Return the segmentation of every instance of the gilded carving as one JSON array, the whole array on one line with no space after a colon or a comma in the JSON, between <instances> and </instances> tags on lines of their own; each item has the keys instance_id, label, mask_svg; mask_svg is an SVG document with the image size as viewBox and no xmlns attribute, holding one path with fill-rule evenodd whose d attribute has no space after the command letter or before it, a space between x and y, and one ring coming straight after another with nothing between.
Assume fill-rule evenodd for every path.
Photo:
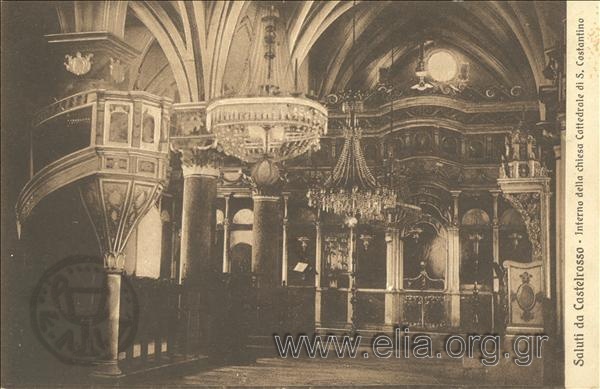
<instances>
[{"instance_id":1,"label":"gilded carving","mask_svg":"<svg viewBox=\"0 0 600 389\"><path fill-rule=\"evenodd\" d=\"M184 171L184 175L190 174L211 175L217 177L220 175L220 168L222 167L225 157L220 148L213 139L210 143L204 146L196 145L192 145L185 147L180 150L181 154L182 167Z\"/></svg>"},{"instance_id":2,"label":"gilded carving","mask_svg":"<svg viewBox=\"0 0 600 389\"><path fill-rule=\"evenodd\" d=\"M92 63L91 59L93 56L92 52L84 56L81 52L77 52L74 56L69 55L65 55L65 63L64 63L66 70L78 76L86 75L91 69Z\"/></svg>"},{"instance_id":3,"label":"gilded carving","mask_svg":"<svg viewBox=\"0 0 600 389\"><path fill-rule=\"evenodd\" d=\"M503 195L506 200L518 211L524 222L532 245L532 252L533 260L542 260L542 239L540 193L538 192L525 192L523 193L504 193Z\"/></svg>"},{"instance_id":4,"label":"gilded carving","mask_svg":"<svg viewBox=\"0 0 600 389\"><path fill-rule=\"evenodd\" d=\"M150 161L139 160L138 163L138 171L141 173L155 173L155 168L156 164L154 162Z\"/></svg>"},{"instance_id":5,"label":"gilded carving","mask_svg":"<svg viewBox=\"0 0 600 389\"><path fill-rule=\"evenodd\" d=\"M121 84L125 80L126 74L126 65L122 63L119 59L110 58L109 68L110 72L111 80L117 84Z\"/></svg>"},{"instance_id":6,"label":"gilded carving","mask_svg":"<svg viewBox=\"0 0 600 389\"><path fill-rule=\"evenodd\" d=\"M174 114L172 122L173 125L172 130L172 136L187 136L208 134L206 127L206 114L204 110L191 110L187 111L178 111Z\"/></svg>"},{"instance_id":7,"label":"gilded carving","mask_svg":"<svg viewBox=\"0 0 600 389\"><path fill-rule=\"evenodd\" d=\"M524 321L531 321L535 316L533 312L536 305L542 296L539 292L536 294L533 288L530 284L530 279L534 276L526 271L519 275L522 282L515 294L511 296L516 302L521 309L522 310L521 317Z\"/></svg>"}]
</instances>

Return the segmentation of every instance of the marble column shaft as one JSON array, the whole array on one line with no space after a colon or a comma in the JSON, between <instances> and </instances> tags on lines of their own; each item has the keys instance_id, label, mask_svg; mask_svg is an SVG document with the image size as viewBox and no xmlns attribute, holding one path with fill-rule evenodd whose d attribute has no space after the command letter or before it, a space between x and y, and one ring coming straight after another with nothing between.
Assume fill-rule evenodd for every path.
<instances>
[{"instance_id":1,"label":"marble column shaft","mask_svg":"<svg viewBox=\"0 0 600 389\"><path fill-rule=\"evenodd\" d=\"M261 196L257 195L253 197L254 205L253 241L252 258L252 272L256 275L258 288L278 286L280 277L279 268L279 260L280 251L279 246L281 226L280 198L276 196Z\"/></svg>"},{"instance_id":2,"label":"marble column shaft","mask_svg":"<svg viewBox=\"0 0 600 389\"><path fill-rule=\"evenodd\" d=\"M400 323L402 318L402 300L400 292L403 288L403 243L399 229L391 228L386 233L386 284L385 307L385 325L392 325Z\"/></svg>"},{"instance_id":3,"label":"marble column shaft","mask_svg":"<svg viewBox=\"0 0 600 389\"><path fill-rule=\"evenodd\" d=\"M315 269L317 274L315 276L315 324L320 325L321 321L321 301L322 296L321 287L321 279L323 270L322 261L322 232L320 220L320 211L319 214L318 219L315 223L315 231L316 235L315 242Z\"/></svg>"},{"instance_id":4,"label":"marble column shaft","mask_svg":"<svg viewBox=\"0 0 600 389\"><path fill-rule=\"evenodd\" d=\"M209 278L210 271L214 270L213 245L216 225L215 216L215 205L218 169L205 168L197 166L184 167L184 182L183 195L181 245L181 263L186 267L185 274L185 284L194 287L200 287L203 281Z\"/></svg>"},{"instance_id":5,"label":"marble column shaft","mask_svg":"<svg viewBox=\"0 0 600 389\"><path fill-rule=\"evenodd\" d=\"M108 316L106 322L106 338L108 345L107 353L103 359L98 361L94 364L94 368L93 375L101 377L113 377L121 375L122 373L118 365L118 361L120 306L121 278L122 277L120 272L107 271L105 283L106 287L106 305L108 309Z\"/></svg>"},{"instance_id":6,"label":"marble column shaft","mask_svg":"<svg viewBox=\"0 0 600 389\"><path fill-rule=\"evenodd\" d=\"M460 249L459 226L459 199L460 191L451 191L453 199L453 225L448 228L448 262L447 287L450 297L449 309L450 313L450 323L452 327L460 327Z\"/></svg>"},{"instance_id":7,"label":"marble column shaft","mask_svg":"<svg viewBox=\"0 0 600 389\"><path fill-rule=\"evenodd\" d=\"M223 251L222 255L223 261L223 267L222 269L223 273L231 273L231 261L229 255L229 242L230 234L229 230L230 226L229 213L229 206L231 195L225 195L225 204L223 226Z\"/></svg>"}]
</instances>

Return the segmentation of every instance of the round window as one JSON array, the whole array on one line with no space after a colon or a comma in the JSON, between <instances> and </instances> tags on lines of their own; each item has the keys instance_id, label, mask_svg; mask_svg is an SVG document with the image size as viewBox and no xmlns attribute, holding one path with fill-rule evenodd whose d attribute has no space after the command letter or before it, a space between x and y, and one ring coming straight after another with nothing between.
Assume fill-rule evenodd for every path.
<instances>
[{"instance_id":1,"label":"round window","mask_svg":"<svg viewBox=\"0 0 600 389\"><path fill-rule=\"evenodd\" d=\"M427 62L427 69L430 76L437 81L442 82L446 82L455 78L458 72L458 65L455 56L449 52L444 50L433 52Z\"/></svg>"}]
</instances>

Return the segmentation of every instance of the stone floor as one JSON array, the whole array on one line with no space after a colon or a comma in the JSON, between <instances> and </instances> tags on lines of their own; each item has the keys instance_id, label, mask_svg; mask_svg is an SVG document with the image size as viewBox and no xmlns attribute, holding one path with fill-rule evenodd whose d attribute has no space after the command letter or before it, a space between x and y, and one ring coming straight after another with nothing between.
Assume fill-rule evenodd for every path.
<instances>
[{"instance_id":1,"label":"stone floor","mask_svg":"<svg viewBox=\"0 0 600 389\"><path fill-rule=\"evenodd\" d=\"M413 363L408 364L404 361L357 359L310 359L306 358L296 359L262 358L251 364L220 367L187 374L180 377L168 377L154 379L150 382L154 385L183 386L274 386L278 387L295 386L303 386L398 385L423 385L458 384L459 380L452 377L456 375L451 366L432 366L416 369ZM433 370L437 370L437 375L432 374Z\"/></svg>"},{"instance_id":2,"label":"stone floor","mask_svg":"<svg viewBox=\"0 0 600 389\"><path fill-rule=\"evenodd\" d=\"M520 382L519 377L514 377L515 373L526 374L525 371L515 370L508 372L500 366L495 367L491 371L480 366L475 368L463 364L462 360L417 360L360 358L354 359L317 359L301 358L297 359L259 358L256 362L236 365L205 367L201 369L173 372L168 375L139 376L127 383L133 386L184 387L200 386L223 387L244 387L339 386L343 387L358 386L430 387L442 387L446 388L457 387L514 387L515 381ZM536 380L527 384L539 387L542 383ZM507 375L514 375L509 381L504 380Z\"/></svg>"}]
</instances>

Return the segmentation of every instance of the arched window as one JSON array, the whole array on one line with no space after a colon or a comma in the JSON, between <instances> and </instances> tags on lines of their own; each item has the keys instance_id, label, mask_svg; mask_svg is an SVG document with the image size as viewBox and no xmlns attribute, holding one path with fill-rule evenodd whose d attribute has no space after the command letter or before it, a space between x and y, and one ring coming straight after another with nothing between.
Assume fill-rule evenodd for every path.
<instances>
[{"instance_id":1,"label":"arched window","mask_svg":"<svg viewBox=\"0 0 600 389\"><path fill-rule=\"evenodd\" d=\"M234 224L249 225L253 224L253 217L254 219L253 211L245 208L240 210L234 215L232 220Z\"/></svg>"}]
</instances>

